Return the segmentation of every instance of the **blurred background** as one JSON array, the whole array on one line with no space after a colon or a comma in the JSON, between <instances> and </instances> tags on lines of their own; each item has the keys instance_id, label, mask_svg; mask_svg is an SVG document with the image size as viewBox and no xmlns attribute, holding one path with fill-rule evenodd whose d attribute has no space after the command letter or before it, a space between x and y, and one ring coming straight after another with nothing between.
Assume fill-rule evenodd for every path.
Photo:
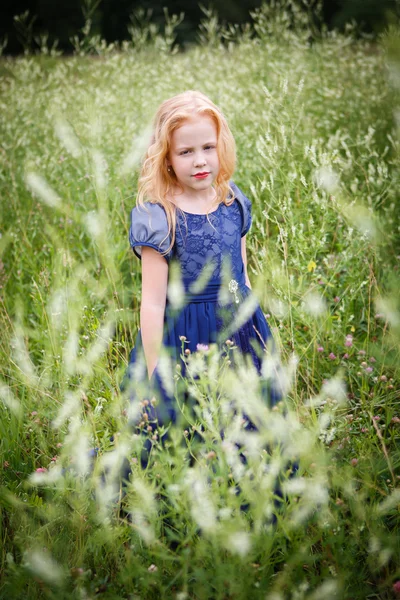
<instances>
[{"instance_id":1,"label":"blurred background","mask_svg":"<svg viewBox=\"0 0 400 600\"><path fill-rule=\"evenodd\" d=\"M162 26L165 22L164 9L168 10L169 15L184 13L184 18L177 30L177 44L183 48L187 45L196 41L198 26L205 14L196 0L168 0L159 3L152 0L66 0L62 3L51 0L2 0L0 8L0 40L3 44L6 39L5 54L18 54L24 51L30 43L35 47L35 39L42 35L48 35L49 46L58 39L58 48L65 53L72 52L73 48L70 39L83 28L87 17L91 19L93 34L98 34L108 42L121 41L128 38L128 27L135 15L140 9L153 22ZM322 21L329 28L343 29L346 23L353 22L360 34L378 35L390 21L400 14L400 0L321 0L322 12ZM242 24L251 20L250 12L261 5L261 0L214 0L212 6L222 22ZM306 10L316 10L317 0L308 0ZM206 10L210 5L204 1ZM279 0L269 0L278 4Z\"/></svg>"}]
</instances>

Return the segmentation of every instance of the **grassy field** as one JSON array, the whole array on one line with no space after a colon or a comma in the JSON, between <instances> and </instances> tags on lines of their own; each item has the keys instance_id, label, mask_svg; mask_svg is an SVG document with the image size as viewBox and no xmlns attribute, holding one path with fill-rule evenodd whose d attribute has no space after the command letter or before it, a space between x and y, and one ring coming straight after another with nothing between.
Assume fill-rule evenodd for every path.
<instances>
[{"instance_id":1,"label":"grassy field","mask_svg":"<svg viewBox=\"0 0 400 600\"><path fill-rule=\"evenodd\" d=\"M325 33L312 42L307 27L288 28L283 14L271 22L261 10L252 30L222 32L210 22L202 44L176 54L167 35L141 45L139 36L119 50L94 41L69 58L49 54L0 59L0 410L0 508L1 514L0 597L8 600L24 598L107 599L260 599L273 600L388 599L400 595L399 476L400 455L398 270L400 257L398 102L398 68L388 51L397 45L395 32L379 45L347 34ZM186 89L200 89L224 110L237 141L238 159L235 181L252 200L254 221L248 238L249 276L279 346L286 399L273 411L262 403L257 376L247 364L232 372L214 349L189 359L189 377L184 382L176 370L169 379L179 392L186 386L197 403L191 413L182 406L182 424L169 430L166 444L159 444L160 431L147 431L154 444L149 465L141 469L139 455L144 434L127 428L127 415L134 410L119 389L138 327L140 296L140 266L128 244L129 212L134 205L138 170L155 109L163 99ZM120 511L118 477L123 459L127 456L133 473ZM257 432L244 432L240 417L244 410L260 424ZM88 450L98 448L98 459L91 461ZM266 355L264 372L268 375L272 359ZM289 468L295 461L300 467L293 478Z\"/></svg>"}]
</instances>

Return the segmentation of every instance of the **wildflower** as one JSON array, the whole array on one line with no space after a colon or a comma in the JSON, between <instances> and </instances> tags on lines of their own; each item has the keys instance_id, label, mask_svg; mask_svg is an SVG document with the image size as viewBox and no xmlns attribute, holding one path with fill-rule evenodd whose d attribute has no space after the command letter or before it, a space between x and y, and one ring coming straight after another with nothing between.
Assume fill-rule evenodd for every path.
<instances>
[{"instance_id":1,"label":"wildflower","mask_svg":"<svg viewBox=\"0 0 400 600\"><path fill-rule=\"evenodd\" d=\"M343 344L347 347L351 347L353 344L353 336L350 334L349 333L346 337L345 344Z\"/></svg>"},{"instance_id":2,"label":"wildflower","mask_svg":"<svg viewBox=\"0 0 400 600\"><path fill-rule=\"evenodd\" d=\"M190 355L191 353L190 349L187 348L185 351L185 355Z\"/></svg>"},{"instance_id":3,"label":"wildflower","mask_svg":"<svg viewBox=\"0 0 400 600\"><path fill-rule=\"evenodd\" d=\"M56 444L57 449L58 448L60 448L64 445L60 442Z\"/></svg>"},{"instance_id":4,"label":"wildflower","mask_svg":"<svg viewBox=\"0 0 400 600\"><path fill-rule=\"evenodd\" d=\"M372 355L369 359L370 362L375 363L376 361L376 360Z\"/></svg>"},{"instance_id":5,"label":"wildflower","mask_svg":"<svg viewBox=\"0 0 400 600\"><path fill-rule=\"evenodd\" d=\"M317 347L317 352L322 353L324 351L324 347L320 346Z\"/></svg>"},{"instance_id":6,"label":"wildflower","mask_svg":"<svg viewBox=\"0 0 400 600\"><path fill-rule=\"evenodd\" d=\"M358 464L358 460L357 458L353 458L351 461L351 465L354 466L356 466Z\"/></svg>"},{"instance_id":7,"label":"wildflower","mask_svg":"<svg viewBox=\"0 0 400 600\"><path fill-rule=\"evenodd\" d=\"M395 416L391 419L391 423L396 423L396 424L400 423L400 418L396 416Z\"/></svg>"},{"instance_id":8,"label":"wildflower","mask_svg":"<svg viewBox=\"0 0 400 600\"><path fill-rule=\"evenodd\" d=\"M336 359L336 355L332 352L330 353L328 358L331 360L335 360Z\"/></svg>"},{"instance_id":9,"label":"wildflower","mask_svg":"<svg viewBox=\"0 0 400 600\"><path fill-rule=\"evenodd\" d=\"M337 303L340 301L340 297L336 296L334 298L334 302Z\"/></svg>"},{"instance_id":10,"label":"wildflower","mask_svg":"<svg viewBox=\"0 0 400 600\"><path fill-rule=\"evenodd\" d=\"M316 264L313 260L311 261L310 261L307 267L308 272L310 272L314 271L317 265Z\"/></svg>"},{"instance_id":11,"label":"wildflower","mask_svg":"<svg viewBox=\"0 0 400 600\"><path fill-rule=\"evenodd\" d=\"M37 411L32 411L30 415L31 417L35 417L38 413Z\"/></svg>"},{"instance_id":12,"label":"wildflower","mask_svg":"<svg viewBox=\"0 0 400 600\"><path fill-rule=\"evenodd\" d=\"M51 458L51 462L56 462L58 458L57 456L54 456Z\"/></svg>"},{"instance_id":13,"label":"wildflower","mask_svg":"<svg viewBox=\"0 0 400 600\"><path fill-rule=\"evenodd\" d=\"M368 428L362 427L361 430L362 433L366 433L368 432Z\"/></svg>"},{"instance_id":14,"label":"wildflower","mask_svg":"<svg viewBox=\"0 0 400 600\"><path fill-rule=\"evenodd\" d=\"M369 366L370 367L368 367L364 370L368 373L371 373L373 370L373 368Z\"/></svg>"},{"instance_id":15,"label":"wildflower","mask_svg":"<svg viewBox=\"0 0 400 600\"><path fill-rule=\"evenodd\" d=\"M396 595L400 595L400 580L399 580L395 582L392 587L393 591Z\"/></svg>"},{"instance_id":16,"label":"wildflower","mask_svg":"<svg viewBox=\"0 0 400 600\"><path fill-rule=\"evenodd\" d=\"M349 358L349 354L347 353L346 352L343 356L343 359L348 359Z\"/></svg>"},{"instance_id":17,"label":"wildflower","mask_svg":"<svg viewBox=\"0 0 400 600\"><path fill-rule=\"evenodd\" d=\"M148 571L151 572L155 572L159 569L158 568L156 565L152 564L148 567Z\"/></svg>"},{"instance_id":18,"label":"wildflower","mask_svg":"<svg viewBox=\"0 0 400 600\"><path fill-rule=\"evenodd\" d=\"M382 375L380 378L381 381L385 382L387 381L387 377L386 375Z\"/></svg>"},{"instance_id":19,"label":"wildflower","mask_svg":"<svg viewBox=\"0 0 400 600\"><path fill-rule=\"evenodd\" d=\"M47 468L43 467L39 467L41 468L37 468L36 471L38 473L43 473L47 472Z\"/></svg>"},{"instance_id":20,"label":"wildflower","mask_svg":"<svg viewBox=\"0 0 400 600\"><path fill-rule=\"evenodd\" d=\"M225 341L226 345L231 346L235 343L231 340L229 339Z\"/></svg>"},{"instance_id":21,"label":"wildflower","mask_svg":"<svg viewBox=\"0 0 400 600\"><path fill-rule=\"evenodd\" d=\"M361 361L361 366L364 367L368 366L367 365L367 364L364 360L362 363Z\"/></svg>"},{"instance_id":22,"label":"wildflower","mask_svg":"<svg viewBox=\"0 0 400 600\"><path fill-rule=\"evenodd\" d=\"M186 341L187 337L186 339L186 336L182 335L180 336L179 337L180 341L184 341L182 342Z\"/></svg>"},{"instance_id":23,"label":"wildflower","mask_svg":"<svg viewBox=\"0 0 400 600\"><path fill-rule=\"evenodd\" d=\"M196 347L197 351L201 351L206 352L209 350L209 346L206 344L198 343Z\"/></svg>"},{"instance_id":24,"label":"wildflower","mask_svg":"<svg viewBox=\"0 0 400 600\"><path fill-rule=\"evenodd\" d=\"M366 352L365 350L359 350L358 353L358 355L363 356L365 356Z\"/></svg>"},{"instance_id":25,"label":"wildflower","mask_svg":"<svg viewBox=\"0 0 400 600\"><path fill-rule=\"evenodd\" d=\"M381 417L379 416L375 416L372 418L376 421L379 421Z\"/></svg>"},{"instance_id":26,"label":"wildflower","mask_svg":"<svg viewBox=\"0 0 400 600\"><path fill-rule=\"evenodd\" d=\"M3 468L6 469L10 467L8 466L10 466L8 461L4 461L3 464Z\"/></svg>"}]
</instances>

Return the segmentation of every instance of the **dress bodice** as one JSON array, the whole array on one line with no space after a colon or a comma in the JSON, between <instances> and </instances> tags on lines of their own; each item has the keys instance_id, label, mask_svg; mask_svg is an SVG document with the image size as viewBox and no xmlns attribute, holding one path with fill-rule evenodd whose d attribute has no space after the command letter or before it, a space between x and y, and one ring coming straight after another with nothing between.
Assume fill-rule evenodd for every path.
<instances>
[{"instance_id":1,"label":"dress bodice","mask_svg":"<svg viewBox=\"0 0 400 600\"><path fill-rule=\"evenodd\" d=\"M217 209L207 215L189 213L177 210L176 238L172 253L172 258L176 258L180 263L181 275L184 281L192 281L198 278L206 266L210 270L207 277L211 281L221 280L223 268L231 269L232 277L237 279L243 270L241 251L242 212L238 201L235 200L231 205L220 204Z\"/></svg>"},{"instance_id":2,"label":"dress bodice","mask_svg":"<svg viewBox=\"0 0 400 600\"><path fill-rule=\"evenodd\" d=\"M167 261L175 259L180 265L182 279L187 283L196 280L206 267L208 281L216 282L229 272L232 279L240 279L243 272L243 264L241 252L241 239L249 230L251 223L251 202L232 181L230 186L236 196L229 206L221 202L215 210L207 214L197 214L189 213L177 208L176 213L176 228L174 245L170 248L170 238L167 219L164 209L160 204L147 202L142 206L132 209L132 222L130 230L130 243L137 256L141 258L141 246L149 246L161 252Z\"/></svg>"}]
</instances>

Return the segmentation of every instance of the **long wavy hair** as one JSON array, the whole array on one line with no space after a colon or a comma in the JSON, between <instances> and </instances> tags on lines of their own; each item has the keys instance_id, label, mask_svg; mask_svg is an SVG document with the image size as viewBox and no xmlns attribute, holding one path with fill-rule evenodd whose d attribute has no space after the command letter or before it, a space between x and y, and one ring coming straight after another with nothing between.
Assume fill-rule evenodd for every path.
<instances>
[{"instance_id":1,"label":"long wavy hair","mask_svg":"<svg viewBox=\"0 0 400 600\"><path fill-rule=\"evenodd\" d=\"M235 168L236 158L236 151L235 142L225 117L217 106L203 93L189 90L164 101L160 106L154 118L154 129L151 141L143 160L138 185L137 204L143 206L144 202L158 203L162 205L166 213L168 224L168 233L166 237L171 236L171 242L165 253L170 251L175 242L176 222L176 205L168 199L173 189L182 188L173 170L168 171L167 161L171 146L171 139L173 132L194 115L206 115L214 121L217 132L217 153L219 161L219 172L214 182L218 203L224 202L228 206L234 201L234 194L229 184Z\"/></svg>"}]
</instances>

